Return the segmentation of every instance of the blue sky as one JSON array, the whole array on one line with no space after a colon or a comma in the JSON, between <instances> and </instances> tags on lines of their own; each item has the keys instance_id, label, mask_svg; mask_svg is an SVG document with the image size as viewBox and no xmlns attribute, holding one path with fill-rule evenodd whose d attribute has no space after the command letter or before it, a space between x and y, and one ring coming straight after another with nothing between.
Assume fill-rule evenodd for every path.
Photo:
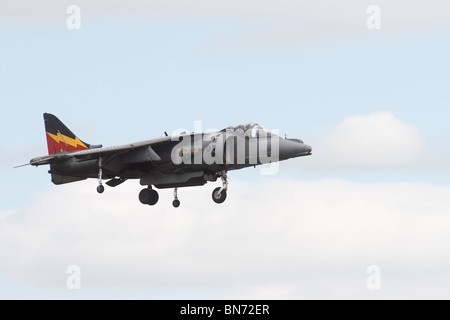
<instances>
[{"instance_id":1,"label":"blue sky","mask_svg":"<svg viewBox=\"0 0 450 320\"><path fill-rule=\"evenodd\" d=\"M8 123L1 128L3 137L14 131L15 139L5 139L2 149L11 153L20 150L20 155L3 162L11 166L21 164L46 151L42 118L42 112L51 112L57 115L87 142L109 145L145 140L179 128L193 129L194 120L202 120L204 128L222 128L241 121L255 121L293 137L300 137L307 142L329 130L351 115L363 115L385 110L391 111L400 119L420 129L434 147L449 152L445 142L448 137L445 114L450 99L445 91L449 84L448 42L443 40L448 30L435 29L391 35L386 30L375 31L363 30L361 36L302 43L279 47L268 44L252 47L227 46L213 43L216 33L237 32L235 24L244 28L256 28L262 24L222 17L217 24L208 17L175 19L168 17L148 22L142 17L137 21L101 17L83 22L81 30L68 31L63 18L51 25L35 25L26 21L16 24L3 22L2 37L4 44L1 83L3 93L0 99L8 115ZM29 169L11 170L7 166L4 173L12 178L29 175ZM420 179L432 179L442 184L442 175L428 177L421 175Z\"/></svg>"},{"instance_id":2,"label":"blue sky","mask_svg":"<svg viewBox=\"0 0 450 320\"><path fill-rule=\"evenodd\" d=\"M365 25L367 4L358 1L324 2L324 6L302 2L285 1L280 5L274 1L254 2L220 1L213 5L200 1L190 1L191 7L178 1L127 4L80 1L82 30L67 30L65 9L70 3L46 2L39 7L28 1L23 1L25 10L21 11L13 1L6 1L0 19L0 37L3 46L0 52L0 102L4 115L0 133L2 137L1 186L1 212L34 212L32 208L45 194L64 189L52 185L46 168L12 168L46 152L42 113L49 112L55 114L86 142L113 145L149 139L180 128L193 129L194 120L202 120L204 129L221 128L241 121L254 121L292 137L300 137L315 148L345 120L354 116L369 116L378 112L389 112L399 121L416 130L440 165L423 164L374 167L369 164L356 170L324 164L309 170L288 166L269 180L290 178L297 182L308 181L312 183L326 179L340 179L352 183L423 183L446 187L448 171L442 163L450 153L448 119L449 113L450 57L448 6L435 2L427 8L425 0L408 7L407 1L401 1L408 10L381 0L382 26L380 30L368 30ZM0 274L1 298L20 287L24 297L35 297L48 290L56 290L52 297L66 294L39 280L34 286L20 281L20 274L11 270L10 255L0 256L6 271ZM266 179L250 170L232 174L233 178L259 183ZM197 294L189 287L178 291L175 297L203 297L202 290ZM101 286L95 292L83 293L88 297L109 297ZM126 293L140 298L142 289L127 288ZM294 163L299 167L307 161L314 162L314 156ZM95 191L95 182L80 184ZM22 297L22 293L15 293L13 297Z\"/></svg>"}]
</instances>

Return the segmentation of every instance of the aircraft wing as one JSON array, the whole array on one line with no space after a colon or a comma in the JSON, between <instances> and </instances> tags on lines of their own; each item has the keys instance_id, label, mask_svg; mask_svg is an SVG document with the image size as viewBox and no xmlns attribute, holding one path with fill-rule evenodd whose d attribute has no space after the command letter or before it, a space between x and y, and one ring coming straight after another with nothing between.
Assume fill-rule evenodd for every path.
<instances>
[{"instance_id":1,"label":"aircraft wing","mask_svg":"<svg viewBox=\"0 0 450 320\"><path fill-rule=\"evenodd\" d=\"M30 165L38 166L40 165L51 164L58 161L62 160L66 160L71 158L75 158L79 160L84 161L95 159L102 157L110 157L116 155L125 153L135 149L148 147L151 155L152 160L157 161L161 159L151 147L153 145L164 143L171 141L171 137L162 137L160 138L154 139L135 143L115 146L98 148L69 152L64 152L36 158L30 160Z\"/></svg>"}]
</instances>

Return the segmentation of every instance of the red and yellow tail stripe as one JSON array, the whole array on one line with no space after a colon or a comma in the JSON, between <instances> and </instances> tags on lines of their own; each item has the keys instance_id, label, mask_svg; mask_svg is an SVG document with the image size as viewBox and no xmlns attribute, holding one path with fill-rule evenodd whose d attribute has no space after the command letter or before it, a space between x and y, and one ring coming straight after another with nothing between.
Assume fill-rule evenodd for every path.
<instances>
[{"instance_id":1,"label":"red and yellow tail stripe","mask_svg":"<svg viewBox=\"0 0 450 320\"><path fill-rule=\"evenodd\" d=\"M61 153L62 152L67 151L69 152L74 151L85 150L89 148L80 140L76 136L75 138L71 138L62 134L58 132L56 135L51 133L47 132L47 138L48 148L49 154Z\"/></svg>"}]
</instances>

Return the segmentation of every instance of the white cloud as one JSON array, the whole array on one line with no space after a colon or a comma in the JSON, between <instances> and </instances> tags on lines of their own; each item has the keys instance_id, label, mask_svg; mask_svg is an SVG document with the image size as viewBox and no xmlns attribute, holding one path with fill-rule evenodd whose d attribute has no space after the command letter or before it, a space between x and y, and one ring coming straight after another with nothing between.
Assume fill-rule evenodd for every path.
<instances>
[{"instance_id":1,"label":"white cloud","mask_svg":"<svg viewBox=\"0 0 450 320\"><path fill-rule=\"evenodd\" d=\"M429 168L433 166L441 166L442 159L429 148L426 139L418 129L398 119L391 112L385 111L363 116L352 116L345 119L336 127L316 140L308 141L313 147L313 157L307 161L303 159L293 161L286 166L300 167L304 170L318 170L323 171L336 170L387 169L406 169ZM303 160L301 166L299 164L299 160Z\"/></svg>"},{"instance_id":2,"label":"white cloud","mask_svg":"<svg viewBox=\"0 0 450 320\"><path fill-rule=\"evenodd\" d=\"M419 130L397 119L391 112L379 112L364 116L355 116L347 118L339 125L320 140L317 147L318 157L322 155L319 153L323 150L326 152L323 156L340 166L354 167L359 165L375 167L403 166L414 162L421 154L425 154L426 146L425 140L422 136Z\"/></svg>"},{"instance_id":3,"label":"white cloud","mask_svg":"<svg viewBox=\"0 0 450 320\"><path fill-rule=\"evenodd\" d=\"M450 250L448 246L450 219L450 188L428 184L410 183L359 184L338 180L326 180L314 182L300 182L289 180L267 180L262 184L233 181L225 205L215 205L209 196L213 187L181 189L179 193L182 205L177 211L171 207L171 191L162 189L160 201L156 207L141 206L137 201L138 186L129 182L100 196L95 193L95 181L59 187L41 197L39 202L27 209L1 213L0 225L0 258L10 261L2 271L22 283L33 283L39 288L52 288L65 294L66 268L70 265L79 265L82 270L82 286L87 294L97 290L107 296L107 291L133 292L134 288L146 288L155 295L170 289L169 297L189 298L193 296L203 298L259 298L263 295L273 298L347 298L398 297L421 298L434 297L447 298L445 289L449 284ZM373 264L381 266L383 291L375 293L366 289L366 267Z\"/></svg>"}]
</instances>

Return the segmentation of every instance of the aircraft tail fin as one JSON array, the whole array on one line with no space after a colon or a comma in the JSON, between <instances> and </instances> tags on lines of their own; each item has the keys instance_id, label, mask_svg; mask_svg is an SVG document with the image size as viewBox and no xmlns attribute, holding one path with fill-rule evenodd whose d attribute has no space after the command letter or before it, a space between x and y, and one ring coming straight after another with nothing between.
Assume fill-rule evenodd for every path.
<instances>
[{"instance_id":1,"label":"aircraft tail fin","mask_svg":"<svg viewBox=\"0 0 450 320\"><path fill-rule=\"evenodd\" d=\"M48 113L44 113L44 118L46 134L48 150L49 155L58 153L67 152L77 151L89 149L100 146L91 146L90 144L86 143L81 140L54 115Z\"/></svg>"}]
</instances>

